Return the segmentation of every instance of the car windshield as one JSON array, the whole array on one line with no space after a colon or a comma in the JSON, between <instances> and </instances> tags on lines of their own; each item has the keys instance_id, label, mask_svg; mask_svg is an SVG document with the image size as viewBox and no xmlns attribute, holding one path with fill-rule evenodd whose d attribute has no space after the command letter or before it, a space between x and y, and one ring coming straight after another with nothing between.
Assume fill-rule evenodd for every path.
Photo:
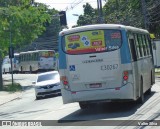
<instances>
[{"instance_id":1,"label":"car windshield","mask_svg":"<svg viewBox=\"0 0 160 129\"><path fill-rule=\"evenodd\" d=\"M48 73L50 74L40 75L38 77L37 82L40 82L50 80L55 80L59 79L59 74L57 73Z\"/></svg>"}]
</instances>

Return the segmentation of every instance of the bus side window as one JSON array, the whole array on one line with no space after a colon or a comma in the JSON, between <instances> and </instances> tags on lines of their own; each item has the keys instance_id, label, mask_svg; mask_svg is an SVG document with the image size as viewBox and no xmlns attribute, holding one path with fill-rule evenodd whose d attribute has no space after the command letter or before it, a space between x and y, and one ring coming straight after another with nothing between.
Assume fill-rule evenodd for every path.
<instances>
[{"instance_id":1,"label":"bus side window","mask_svg":"<svg viewBox=\"0 0 160 129\"><path fill-rule=\"evenodd\" d=\"M137 58L138 60L141 56L141 55L140 51L141 53L140 49L137 38L137 36L138 35L134 34L134 37L135 41L134 39L135 43L135 47L137 51Z\"/></svg>"},{"instance_id":2,"label":"bus side window","mask_svg":"<svg viewBox=\"0 0 160 129\"><path fill-rule=\"evenodd\" d=\"M144 35L141 35L142 41L142 45L143 43L142 47L143 45L144 56L147 56L148 55L147 50L146 43L144 37Z\"/></svg>"},{"instance_id":3,"label":"bus side window","mask_svg":"<svg viewBox=\"0 0 160 129\"><path fill-rule=\"evenodd\" d=\"M148 41L147 43L146 38L144 34L143 36L143 40L145 44L145 46L146 52L148 57L149 53L149 49L148 51L149 46Z\"/></svg>"},{"instance_id":4,"label":"bus side window","mask_svg":"<svg viewBox=\"0 0 160 129\"><path fill-rule=\"evenodd\" d=\"M37 60L35 58L35 53L32 54L33 58L33 61Z\"/></svg>"},{"instance_id":5,"label":"bus side window","mask_svg":"<svg viewBox=\"0 0 160 129\"><path fill-rule=\"evenodd\" d=\"M38 61L38 53L35 53L35 60Z\"/></svg>"},{"instance_id":6,"label":"bus side window","mask_svg":"<svg viewBox=\"0 0 160 129\"><path fill-rule=\"evenodd\" d=\"M22 55L21 60L22 63L24 60L24 55L22 53L21 57Z\"/></svg>"},{"instance_id":7,"label":"bus side window","mask_svg":"<svg viewBox=\"0 0 160 129\"><path fill-rule=\"evenodd\" d=\"M131 51L132 59L133 61L137 61L137 55L135 46L135 42L133 36L131 37L133 38L129 38L129 42Z\"/></svg>"},{"instance_id":8,"label":"bus side window","mask_svg":"<svg viewBox=\"0 0 160 129\"><path fill-rule=\"evenodd\" d=\"M142 39L140 34L137 34L138 43L141 55L140 53L140 57L143 57L144 55L143 48Z\"/></svg>"},{"instance_id":9,"label":"bus side window","mask_svg":"<svg viewBox=\"0 0 160 129\"><path fill-rule=\"evenodd\" d=\"M151 44L148 39L147 35L145 35L145 39L148 47L147 46L149 55L151 55L151 50L153 50L149 48L152 48Z\"/></svg>"}]
</instances>

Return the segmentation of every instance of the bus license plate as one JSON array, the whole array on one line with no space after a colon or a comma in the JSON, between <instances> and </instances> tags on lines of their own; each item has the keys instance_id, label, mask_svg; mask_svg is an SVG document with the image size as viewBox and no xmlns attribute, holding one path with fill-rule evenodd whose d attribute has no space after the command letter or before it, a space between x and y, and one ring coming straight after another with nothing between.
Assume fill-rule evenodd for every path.
<instances>
[{"instance_id":1,"label":"bus license plate","mask_svg":"<svg viewBox=\"0 0 160 129\"><path fill-rule=\"evenodd\" d=\"M90 84L90 88L98 88L102 87L102 84L100 83L93 83L95 84Z\"/></svg>"}]
</instances>

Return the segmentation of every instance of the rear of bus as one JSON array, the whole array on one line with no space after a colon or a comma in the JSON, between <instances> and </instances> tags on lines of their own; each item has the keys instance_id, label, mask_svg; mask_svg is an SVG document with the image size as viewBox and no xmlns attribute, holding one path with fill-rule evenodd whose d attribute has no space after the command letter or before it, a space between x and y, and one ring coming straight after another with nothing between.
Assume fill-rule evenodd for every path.
<instances>
[{"instance_id":1,"label":"rear of bus","mask_svg":"<svg viewBox=\"0 0 160 129\"><path fill-rule=\"evenodd\" d=\"M18 73L19 71L19 54L14 54L13 63L13 71L14 73Z\"/></svg>"},{"instance_id":2,"label":"rear of bus","mask_svg":"<svg viewBox=\"0 0 160 129\"><path fill-rule=\"evenodd\" d=\"M11 73L11 62L9 61L11 61L9 57L10 56L6 56L3 61L2 66L2 71L4 74L7 73ZM15 55L14 53L14 58L12 58L12 63L13 73L18 73L19 71L19 55L17 52Z\"/></svg>"},{"instance_id":3,"label":"rear of bus","mask_svg":"<svg viewBox=\"0 0 160 129\"><path fill-rule=\"evenodd\" d=\"M131 69L132 69L129 49L126 36L126 32L124 28L120 26L116 25L89 25L91 26L74 28L70 30L63 31L60 33L59 44L59 71L61 78L61 82L62 88L61 90L64 103L78 102L83 103L99 102L104 101L134 100L133 79Z\"/></svg>"},{"instance_id":4,"label":"rear of bus","mask_svg":"<svg viewBox=\"0 0 160 129\"><path fill-rule=\"evenodd\" d=\"M43 71L54 70L56 67L55 52L53 51L48 50L44 51L39 51L39 59L38 66L39 70L45 70Z\"/></svg>"},{"instance_id":5,"label":"rear of bus","mask_svg":"<svg viewBox=\"0 0 160 129\"><path fill-rule=\"evenodd\" d=\"M2 72L5 74L10 72L11 71L11 67L10 60L9 56L5 56L2 63Z\"/></svg>"}]
</instances>

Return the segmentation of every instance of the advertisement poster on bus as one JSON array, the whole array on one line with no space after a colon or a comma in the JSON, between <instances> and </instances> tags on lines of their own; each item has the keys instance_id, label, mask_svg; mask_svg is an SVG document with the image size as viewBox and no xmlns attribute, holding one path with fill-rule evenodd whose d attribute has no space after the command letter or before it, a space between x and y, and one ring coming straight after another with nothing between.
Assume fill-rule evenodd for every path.
<instances>
[{"instance_id":1,"label":"advertisement poster on bus","mask_svg":"<svg viewBox=\"0 0 160 129\"><path fill-rule=\"evenodd\" d=\"M105 46L104 31L102 30L96 30L92 31L88 31L77 33L72 34L65 36L66 50L67 53L74 54L87 53L101 51L105 51Z\"/></svg>"}]
</instances>

